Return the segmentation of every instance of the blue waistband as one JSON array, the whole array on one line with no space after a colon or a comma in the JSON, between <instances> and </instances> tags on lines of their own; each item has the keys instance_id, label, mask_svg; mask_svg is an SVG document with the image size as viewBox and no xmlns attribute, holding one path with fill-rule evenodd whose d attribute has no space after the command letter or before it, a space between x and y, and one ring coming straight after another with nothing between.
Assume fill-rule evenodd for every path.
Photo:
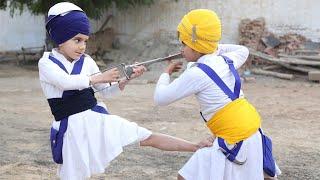
<instances>
[{"instance_id":1,"label":"blue waistband","mask_svg":"<svg viewBox=\"0 0 320 180\"><path fill-rule=\"evenodd\" d=\"M94 96L94 92L92 88L87 88L82 90L74 92L73 93L72 95L61 98L56 98L48 99L48 102L51 109L52 113L54 116L56 121L60 121L62 119L74 114L90 109L96 106L97 102L96 98Z\"/></svg>"}]
</instances>

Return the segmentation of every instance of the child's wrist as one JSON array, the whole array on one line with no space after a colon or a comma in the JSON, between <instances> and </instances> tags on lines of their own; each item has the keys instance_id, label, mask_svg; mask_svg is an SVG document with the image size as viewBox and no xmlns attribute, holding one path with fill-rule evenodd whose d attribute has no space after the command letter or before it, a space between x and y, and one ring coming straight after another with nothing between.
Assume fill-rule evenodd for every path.
<instances>
[{"instance_id":1,"label":"child's wrist","mask_svg":"<svg viewBox=\"0 0 320 180\"><path fill-rule=\"evenodd\" d=\"M97 83L96 82L94 76L90 76L89 79L89 85L93 85Z\"/></svg>"},{"instance_id":2,"label":"child's wrist","mask_svg":"<svg viewBox=\"0 0 320 180\"><path fill-rule=\"evenodd\" d=\"M103 82L101 76L97 75L93 76L91 76L89 77L90 85L92 85Z\"/></svg>"}]
</instances>

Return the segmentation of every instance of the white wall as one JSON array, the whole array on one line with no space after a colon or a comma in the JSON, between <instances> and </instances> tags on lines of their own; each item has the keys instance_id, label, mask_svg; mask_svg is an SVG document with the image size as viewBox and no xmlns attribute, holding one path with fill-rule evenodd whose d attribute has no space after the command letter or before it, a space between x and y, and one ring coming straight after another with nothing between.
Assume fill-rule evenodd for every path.
<instances>
[{"instance_id":1,"label":"white wall","mask_svg":"<svg viewBox=\"0 0 320 180\"><path fill-rule=\"evenodd\" d=\"M176 27L180 20L189 10L199 8L207 8L216 11L222 20L223 28L223 42L238 42L238 26L241 19L246 18L254 19L252 18L264 17L266 21L267 27L270 31L280 34L291 32L299 33L315 41L320 41L320 0L232 0L180 0L176 2L172 0L158 0L155 4L150 7L145 7L133 8L126 12L116 11L116 16L113 20L114 27L118 30L119 33L124 35L127 37L136 38L135 35L139 37L148 36L161 30L166 30L175 33Z\"/></svg>"},{"instance_id":2,"label":"white wall","mask_svg":"<svg viewBox=\"0 0 320 180\"><path fill-rule=\"evenodd\" d=\"M15 50L21 49L21 47L38 47L44 45L45 36L44 21L44 16L34 16L27 12L23 12L21 15L18 13L13 17L10 16L9 11L5 11L1 10L0 13L0 51Z\"/></svg>"},{"instance_id":3,"label":"white wall","mask_svg":"<svg viewBox=\"0 0 320 180\"><path fill-rule=\"evenodd\" d=\"M44 16L36 16L31 14L27 11L24 11L20 16L20 13L16 13L13 17L11 17L8 10L6 11L0 10L0 51L20 50L22 46L23 47L42 47L45 43L45 36L46 36ZM102 25L103 21L98 22L92 20L91 23L94 31ZM102 17L101 20L105 20L105 17Z\"/></svg>"}]
</instances>

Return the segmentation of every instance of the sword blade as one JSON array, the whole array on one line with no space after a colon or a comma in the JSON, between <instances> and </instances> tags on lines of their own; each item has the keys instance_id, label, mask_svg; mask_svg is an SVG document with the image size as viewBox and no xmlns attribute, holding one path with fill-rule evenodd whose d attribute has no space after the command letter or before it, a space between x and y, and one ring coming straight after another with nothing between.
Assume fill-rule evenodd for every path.
<instances>
[{"instance_id":1,"label":"sword blade","mask_svg":"<svg viewBox=\"0 0 320 180\"><path fill-rule=\"evenodd\" d=\"M179 59L177 58L182 58L182 54L179 52L180 53L176 53L165 57L162 57L154 59L148 60L143 62L135 63L137 64L127 65L131 67L143 65L147 65L155 63L164 61L168 60Z\"/></svg>"}]
</instances>

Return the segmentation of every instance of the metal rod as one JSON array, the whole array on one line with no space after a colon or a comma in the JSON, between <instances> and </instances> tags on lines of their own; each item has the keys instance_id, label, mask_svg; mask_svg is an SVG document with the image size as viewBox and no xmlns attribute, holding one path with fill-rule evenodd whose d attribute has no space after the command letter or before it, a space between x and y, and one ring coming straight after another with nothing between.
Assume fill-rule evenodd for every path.
<instances>
[{"instance_id":1,"label":"metal rod","mask_svg":"<svg viewBox=\"0 0 320 180\"><path fill-rule=\"evenodd\" d=\"M145 61L143 62L138 63L130 65L127 65L133 67L135 66L146 65L155 63L167 60L182 58L182 54L180 52L178 53L177 53L164 57L154 59Z\"/></svg>"}]
</instances>

